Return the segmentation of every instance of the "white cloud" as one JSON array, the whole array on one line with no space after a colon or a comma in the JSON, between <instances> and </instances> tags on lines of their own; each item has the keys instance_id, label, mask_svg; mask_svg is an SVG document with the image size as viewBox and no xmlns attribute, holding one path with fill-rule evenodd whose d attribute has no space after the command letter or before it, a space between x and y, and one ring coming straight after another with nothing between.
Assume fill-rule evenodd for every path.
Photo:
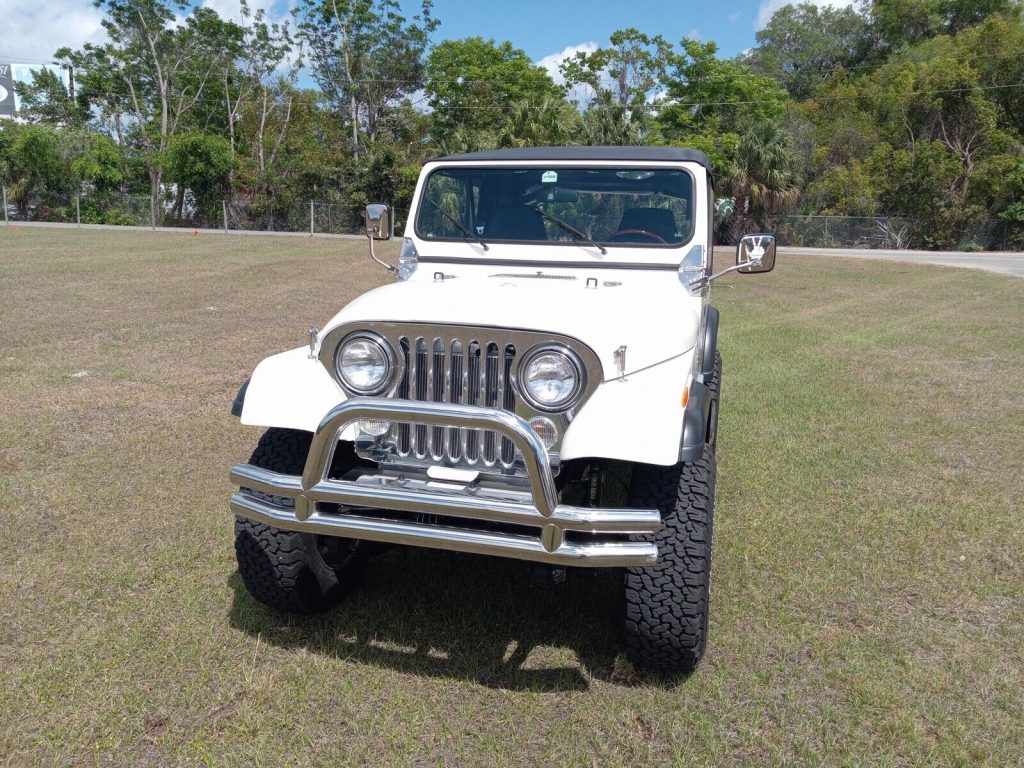
<instances>
[{"instance_id":1,"label":"white cloud","mask_svg":"<svg viewBox=\"0 0 1024 768\"><path fill-rule=\"evenodd\" d=\"M90 3L79 0L47 0L43 2L28 3L17 0L0 0L0 17L3 21L4 34L0 38L0 63L36 63L52 61L54 52L61 47L79 48L86 42L98 43L106 40L106 34L100 23L103 14Z\"/></svg>"},{"instance_id":2,"label":"white cloud","mask_svg":"<svg viewBox=\"0 0 1024 768\"><path fill-rule=\"evenodd\" d=\"M283 3L278 0L251 0L248 4L252 14L261 9L265 12L266 22L271 23L280 23L290 17L290 8L288 3ZM242 21L240 0L204 0L203 6L212 9L221 17L237 22Z\"/></svg>"},{"instance_id":3,"label":"white cloud","mask_svg":"<svg viewBox=\"0 0 1024 768\"><path fill-rule=\"evenodd\" d=\"M762 0L757 13L755 24L755 28L758 30L764 29L767 25L774 13L787 4L797 4L792 0ZM838 8L851 6L855 4L856 0L804 0L820 7L831 7Z\"/></svg>"},{"instance_id":4,"label":"white cloud","mask_svg":"<svg viewBox=\"0 0 1024 768\"><path fill-rule=\"evenodd\" d=\"M728 20L732 23L737 22L742 15L742 12L737 11L728 14Z\"/></svg>"},{"instance_id":5,"label":"white cloud","mask_svg":"<svg viewBox=\"0 0 1024 768\"><path fill-rule=\"evenodd\" d=\"M291 28L295 27L291 22L291 3L280 0L249 0L250 20L258 10L263 10L265 14L264 21L268 24L287 24ZM238 0L204 0L203 6L216 12L221 18L233 21L237 23L242 23L241 4ZM287 76L295 64L298 58L298 50L296 46L282 61L278 67L275 74L281 76Z\"/></svg>"},{"instance_id":6,"label":"white cloud","mask_svg":"<svg viewBox=\"0 0 1024 768\"><path fill-rule=\"evenodd\" d=\"M578 53L592 53L600 46L595 42L590 41L566 47L562 51L545 56L534 63L548 71L554 81L558 84L565 84L565 79L560 70L560 66L563 61L573 58ZM569 99L582 103L590 100L595 95L593 89L586 85L578 85L569 90L567 95Z\"/></svg>"},{"instance_id":7,"label":"white cloud","mask_svg":"<svg viewBox=\"0 0 1024 768\"><path fill-rule=\"evenodd\" d=\"M597 43L591 41L569 46L564 49L560 52L547 55L535 63L537 65L546 69L556 83L563 84L565 81L559 69L561 63L566 60L574 57L578 53L593 53L599 47Z\"/></svg>"}]
</instances>

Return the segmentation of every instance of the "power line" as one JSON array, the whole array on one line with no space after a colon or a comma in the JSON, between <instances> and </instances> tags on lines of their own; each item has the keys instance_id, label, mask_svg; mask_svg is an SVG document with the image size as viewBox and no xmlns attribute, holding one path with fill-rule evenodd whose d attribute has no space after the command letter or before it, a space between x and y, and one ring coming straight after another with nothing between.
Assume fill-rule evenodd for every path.
<instances>
[{"instance_id":1,"label":"power line","mask_svg":"<svg viewBox=\"0 0 1024 768\"><path fill-rule=\"evenodd\" d=\"M667 101L629 105L629 109L643 108L656 109L669 106L678 107L702 107L747 106L766 104L784 104L788 98L784 96L779 98L765 99L745 99L710 101L699 100L689 101ZM1015 83L968 86L958 88L921 90L904 92L904 96L922 96L1020 88L1024 86L1023 81ZM442 108L447 111L507 111L509 102L461 104L449 104ZM194 103L199 104L223 106L224 98L210 96L198 99ZM80 90L79 95L97 98L108 98L116 95L111 93ZM862 94L845 94L831 97L827 100L851 101L862 99ZM293 108L317 108L318 104L313 104L300 100L293 100L290 105ZM541 102L529 99L523 99L512 103L525 104L532 108L541 108ZM262 107L263 102L259 100L241 100L242 106ZM289 107L288 101L274 100L267 103L268 107ZM408 106L414 107L427 101L431 96L427 95L409 102ZM127 104L128 95L115 94Z\"/></svg>"}]
</instances>

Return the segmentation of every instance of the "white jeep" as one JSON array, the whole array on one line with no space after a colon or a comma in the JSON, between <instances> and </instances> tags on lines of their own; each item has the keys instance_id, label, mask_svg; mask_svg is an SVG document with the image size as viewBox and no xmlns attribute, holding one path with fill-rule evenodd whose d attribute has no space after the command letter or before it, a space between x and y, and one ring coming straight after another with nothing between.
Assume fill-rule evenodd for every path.
<instances>
[{"instance_id":1,"label":"white jeep","mask_svg":"<svg viewBox=\"0 0 1024 768\"><path fill-rule=\"evenodd\" d=\"M772 235L744 236L733 267L711 274L714 190L709 160L697 150L644 147L567 147L500 150L445 158L426 164L417 183L397 267L377 259L372 243L390 238L394 211L384 203L366 206L370 255L394 273L398 280L349 302L321 331L310 327L309 345L266 358L243 386L232 410L244 424L267 428L249 462L232 468L238 570L253 598L278 609L305 612L327 609L354 586L368 557L383 544L408 545L524 559L551 566L560 577L567 567L622 568L626 654L636 666L671 671L691 671L704 653L708 625L716 434L722 363L716 347L719 314L708 301L709 283L725 271L768 272L775 263Z\"/></svg>"}]
</instances>

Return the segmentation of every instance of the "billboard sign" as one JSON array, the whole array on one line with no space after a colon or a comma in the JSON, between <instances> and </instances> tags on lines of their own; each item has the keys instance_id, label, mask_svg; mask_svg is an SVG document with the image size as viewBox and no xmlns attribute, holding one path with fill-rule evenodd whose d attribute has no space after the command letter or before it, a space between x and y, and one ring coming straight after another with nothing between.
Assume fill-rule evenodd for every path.
<instances>
[{"instance_id":1,"label":"billboard sign","mask_svg":"<svg viewBox=\"0 0 1024 768\"><path fill-rule=\"evenodd\" d=\"M14 91L12 65L8 64L0 64L0 116L13 116L15 112L15 95Z\"/></svg>"}]
</instances>

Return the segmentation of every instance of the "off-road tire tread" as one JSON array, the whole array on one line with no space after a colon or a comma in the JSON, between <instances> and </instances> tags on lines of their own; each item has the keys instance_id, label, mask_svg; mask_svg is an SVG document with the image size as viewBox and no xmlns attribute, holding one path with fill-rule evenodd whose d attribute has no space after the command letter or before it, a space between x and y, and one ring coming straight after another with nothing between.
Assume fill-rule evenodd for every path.
<instances>
[{"instance_id":1,"label":"off-road tire tread","mask_svg":"<svg viewBox=\"0 0 1024 768\"><path fill-rule=\"evenodd\" d=\"M708 631L714 497L716 474L715 454L710 446L706 446L698 462L665 467L643 465L634 469L630 506L636 507L656 507L661 511L663 524L659 533L633 537L636 540L653 540L658 544L659 560L655 566L628 568L625 575L625 635L627 656L637 668L674 673L688 673L698 665L705 651Z\"/></svg>"},{"instance_id":2,"label":"off-road tire tread","mask_svg":"<svg viewBox=\"0 0 1024 768\"><path fill-rule=\"evenodd\" d=\"M711 412L712 425L709 434L711 450L715 452L717 444L718 419L720 404L720 395L722 376L723 363L721 354L716 351L714 368L711 374L707 379L705 385L709 391L712 399Z\"/></svg>"},{"instance_id":3,"label":"off-road tire tread","mask_svg":"<svg viewBox=\"0 0 1024 768\"><path fill-rule=\"evenodd\" d=\"M720 353L716 351L715 360L715 364L712 372L704 384L711 393L713 399L717 402L719 399L721 384L723 361Z\"/></svg>"},{"instance_id":4,"label":"off-road tire tread","mask_svg":"<svg viewBox=\"0 0 1024 768\"><path fill-rule=\"evenodd\" d=\"M283 530L242 517L235 517L235 548L239 573L248 591L256 600L281 611L306 614L321 612L330 608L340 600L345 592L342 588L358 576L359 562L347 563L343 573L337 574L323 562L316 550L316 538L309 534ZM250 459L250 464L274 471L289 474L302 474L311 441L310 433L296 430L269 429L261 438Z\"/></svg>"}]
</instances>

